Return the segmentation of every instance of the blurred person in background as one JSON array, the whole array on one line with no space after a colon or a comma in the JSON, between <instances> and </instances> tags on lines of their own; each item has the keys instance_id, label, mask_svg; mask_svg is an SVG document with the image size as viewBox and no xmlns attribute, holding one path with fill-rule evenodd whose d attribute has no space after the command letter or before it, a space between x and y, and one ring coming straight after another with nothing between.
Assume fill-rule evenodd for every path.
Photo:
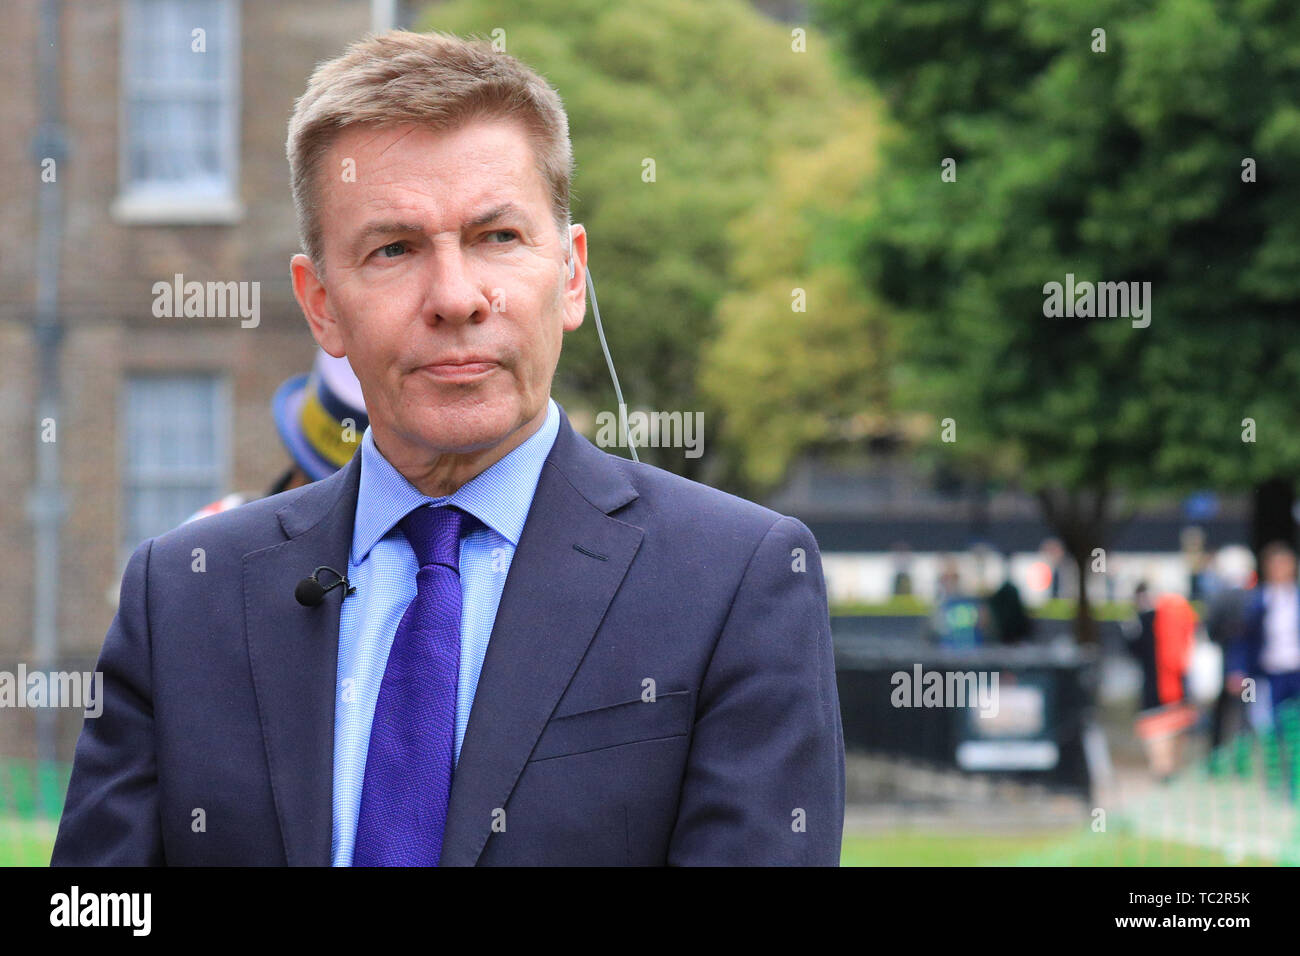
<instances>
[{"instance_id":1,"label":"blurred person in background","mask_svg":"<svg viewBox=\"0 0 1300 956\"><path fill-rule=\"evenodd\" d=\"M1064 548L1059 540L1055 538L1047 538L1041 543L1040 550L1043 560L1051 570L1049 595L1053 600L1062 597L1062 589L1061 568L1065 558Z\"/></svg>"},{"instance_id":2,"label":"blurred person in background","mask_svg":"<svg viewBox=\"0 0 1300 956\"><path fill-rule=\"evenodd\" d=\"M986 609L981 601L963 591L959 572L955 562L950 558L945 560L939 579L935 612L932 622L932 627L939 644L944 647L965 649L977 647L983 643L989 628Z\"/></svg>"},{"instance_id":3,"label":"blurred person in background","mask_svg":"<svg viewBox=\"0 0 1300 956\"><path fill-rule=\"evenodd\" d=\"M1213 565L1213 589L1206 612L1206 627L1209 638L1221 649L1225 663L1243 635L1255 577L1254 558L1248 548L1234 545L1221 548L1216 554ZM1212 751L1237 733L1245 720L1241 711L1240 688L1226 679L1213 708L1210 744Z\"/></svg>"},{"instance_id":4,"label":"blurred person in background","mask_svg":"<svg viewBox=\"0 0 1300 956\"><path fill-rule=\"evenodd\" d=\"M1026 611L1019 590L1011 579L1011 557L1008 553L1004 558L1005 579L999 588L990 595L987 601L992 634L996 640L1004 644L1015 644L1026 640L1032 635L1033 621Z\"/></svg>"},{"instance_id":5,"label":"blurred person in background","mask_svg":"<svg viewBox=\"0 0 1300 956\"><path fill-rule=\"evenodd\" d=\"M1128 649L1139 665L1142 677L1139 705L1139 710L1146 710L1158 707L1160 703L1156 679L1154 619L1155 613L1154 603L1146 581L1136 584L1133 598L1134 616L1123 623L1122 628Z\"/></svg>"},{"instance_id":6,"label":"blurred person in background","mask_svg":"<svg viewBox=\"0 0 1300 956\"><path fill-rule=\"evenodd\" d=\"M1154 628L1157 689L1161 705L1176 705L1184 702L1187 696L1186 678L1190 666L1199 619L1193 607L1184 596L1174 593L1165 593L1158 598L1155 605Z\"/></svg>"},{"instance_id":7,"label":"blurred person in background","mask_svg":"<svg viewBox=\"0 0 1300 956\"><path fill-rule=\"evenodd\" d=\"M1206 597L1206 580L1212 576L1212 560L1205 548L1205 531L1197 525L1187 525L1180 533L1180 549L1188 575L1187 581L1188 595L1191 600L1200 600Z\"/></svg>"},{"instance_id":8,"label":"blurred person in background","mask_svg":"<svg viewBox=\"0 0 1300 956\"><path fill-rule=\"evenodd\" d=\"M1267 686L1270 711L1254 724L1271 725L1279 706L1300 695L1300 598L1297 587L1297 565L1295 552L1288 543L1277 541L1267 545L1261 552L1262 579L1248 603L1240 638L1230 650L1228 688L1235 695L1241 695L1244 679L1248 676ZM1263 695L1255 699L1262 704Z\"/></svg>"},{"instance_id":9,"label":"blurred person in background","mask_svg":"<svg viewBox=\"0 0 1300 956\"><path fill-rule=\"evenodd\" d=\"M361 387L346 358L334 358L318 348L311 373L296 375L283 383L272 398L271 410L279 435L292 461L265 493L266 497L320 480L335 472L351 459L368 424ZM202 508L187 519L185 523L229 510L261 496L252 493L234 492Z\"/></svg>"},{"instance_id":10,"label":"blurred person in background","mask_svg":"<svg viewBox=\"0 0 1300 956\"><path fill-rule=\"evenodd\" d=\"M1136 618L1124 631L1131 650L1142 668L1143 680L1135 731L1144 746L1151 770L1160 781L1167 783L1180 763L1185 733L1197 720L1196 709L1187 702L1186 676L1191 662L1198 619L1189 602L1179 594L1165 594L1153 601L1146 583L1142 582L1136 587L1134 599Z\"/></svg>"},{"instance_id":11,"label":"blurred person in background","mask_svg":"<svg viewBox=\"0 0 1300 956\"><path fill-rule=\"evenodd\" d=\"M896 597L911 596L914 592L911 570L912 559L909 545L905 542L900 541L895 543L892 548L891 559L893 571L892 595Z\"/></svg>"}]
</instances>

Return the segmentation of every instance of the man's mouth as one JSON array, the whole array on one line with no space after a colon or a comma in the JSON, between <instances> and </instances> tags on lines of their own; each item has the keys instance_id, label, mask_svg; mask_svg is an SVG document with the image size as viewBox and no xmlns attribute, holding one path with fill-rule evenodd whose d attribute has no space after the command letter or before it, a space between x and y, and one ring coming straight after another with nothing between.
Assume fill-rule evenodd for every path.
<instances>
[{"instance_id":1,"label":"man's mouth","mask_svg":"<svg viewBox=\"0 0 1300 956\"><path fill-rule=\"evenodd\" d=\"M476 357L449 360L424 366L419 369L439 381L454 382L471 381L478 378L484 377L499 367L497 362Z\"/></svg>"}]
</instances>

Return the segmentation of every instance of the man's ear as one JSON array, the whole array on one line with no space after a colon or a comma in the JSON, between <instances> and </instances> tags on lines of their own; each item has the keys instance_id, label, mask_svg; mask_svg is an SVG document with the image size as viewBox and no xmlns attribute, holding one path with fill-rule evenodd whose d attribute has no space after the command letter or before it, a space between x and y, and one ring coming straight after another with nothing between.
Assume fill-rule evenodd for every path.
<instances>
[{"instance_id":1,"label":"man's ear","mask_svg":"<svg viewBox=\"0 0 1300 956\"><path fill-rule=\"evenodd\" d=\"M320 347L332 357L340 358L345 355L341 330L329 304L327 291L310 258L300 252L291 258L291 275L294 294L309 325L312 334Z\"/></svg>"},{"instance_id":2,"label":"man's ear","mask_svg":"<svg viewBox=\"0 0 1300 956\"><path fill-rule=\"evenodd\" d=\"M587 247L585 229L582 224L573 224L569 227L572 237L572 252L575 263L574 276L568 277L567 267L564 272L566 280L563 290L564 302L564 331L571 332L579 328L584 320L586 305L586 275Z\"/></svg>"}]
</instances>

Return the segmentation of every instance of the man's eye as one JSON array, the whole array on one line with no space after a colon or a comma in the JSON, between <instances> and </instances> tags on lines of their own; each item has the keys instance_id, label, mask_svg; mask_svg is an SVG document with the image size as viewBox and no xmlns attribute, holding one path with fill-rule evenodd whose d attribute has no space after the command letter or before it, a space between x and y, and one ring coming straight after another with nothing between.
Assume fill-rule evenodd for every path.
<instances>
[{"instance_id":1,"label":"man's eye","mask_svg":"<svg viewBox=\"0 0 1300 956\"><path fill-rule=\"evenodd\" d=\"M497 230L486 234L489 236L506 236L511 239L518 238L518 233L513 230ZM503 242L509 240L501 240ZM493 243L497 245L501 243Z\"/></svg>"},{"instance_id":2,"label":"man's eye","mask_svg":"<svg viewBox=\"0 0 1300 956\"><path fill-rule=\"evenodd\" d=\"M398 241L388 244L376 251L381 257L392 258L405 252L406 250L406 243Z\"/></svg>"}]
</instances>

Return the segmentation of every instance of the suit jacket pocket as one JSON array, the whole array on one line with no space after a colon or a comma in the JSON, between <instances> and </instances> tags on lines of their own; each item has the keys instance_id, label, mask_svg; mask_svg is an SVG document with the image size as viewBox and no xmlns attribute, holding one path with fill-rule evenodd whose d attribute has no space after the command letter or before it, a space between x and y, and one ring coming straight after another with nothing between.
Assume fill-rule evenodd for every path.
<instances>
[{"instance_id":1,"label":"suit jacket pocket","mask_svg":"<svg viewBox=\"0 0 1300 956\"><path fill-rule=\"evenodd\" d=\"M692 691L686 690L658 694L652 703L637 699L570 714L551 717L531 755L530 761L583 753L634 742L685 735L689 732L692 720Z\"/></svg>"}]
</instances>

